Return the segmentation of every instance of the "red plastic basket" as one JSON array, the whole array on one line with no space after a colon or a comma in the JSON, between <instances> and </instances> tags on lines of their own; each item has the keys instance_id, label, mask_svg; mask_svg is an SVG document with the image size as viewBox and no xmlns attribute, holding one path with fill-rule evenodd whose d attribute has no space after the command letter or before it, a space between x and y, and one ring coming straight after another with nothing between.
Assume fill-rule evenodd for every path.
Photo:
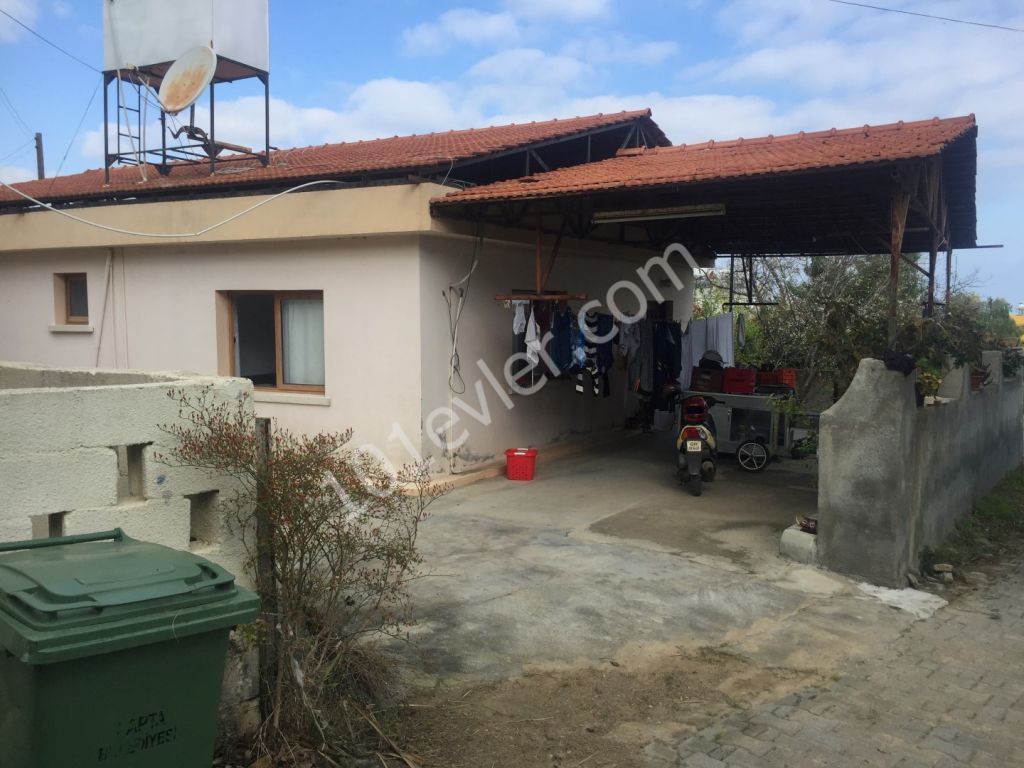
<instances>
[{"instance_id":1,"label":"red plastic basket","mask_svg":"<svg viewBox=\"0 0 1024 768\"><path fill-rule=\"evenodd\" d=\"M750 395L754 394L756 383L757 373L754 369L736 368L725 368L724 373L722 392L727 394Z\"/></svg>"},{"instance_id":2,"label":"red plastic basket","mask_svg":"<svg viewBox=\"0 0 1024 768\"><path fill-rule=\"evenodd\" d=\"M521 449L509 449L505 451L507 467L506 471L508 480L529 481L534 479L537 450L533 448Z\"/></svg>"},{"instance_id":3,"label":"red plastic basket","mask_svg":"<svg viewBox=\"0 0 1024 768\"><path fill-rule=\"evenodd\" d=\"M757 374L757 381L758 385L767 386L786 386L796 390L797 384L797 370L794 368L781 368L773 371L759 371Z\"/></svg>"}]
</instances>

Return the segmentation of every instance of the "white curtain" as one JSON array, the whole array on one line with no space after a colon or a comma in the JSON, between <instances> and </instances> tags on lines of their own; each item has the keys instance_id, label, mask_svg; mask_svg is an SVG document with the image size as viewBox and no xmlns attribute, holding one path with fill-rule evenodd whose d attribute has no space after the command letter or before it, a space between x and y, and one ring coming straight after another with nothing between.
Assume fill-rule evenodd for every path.
<instances>
[{"instance_id":1,"label":"white curtain","mask_svg":"<svg viewBox=\"0 0 1024 768\"><path fill-rule=\"evenodd\" d=\"M283 367L285 384L312 385L324 386L325 381L324 362L323 303L322 299L281 299L282 325Z\"/></svg>"},{"instance_id":2,"label":"white curtain","mask_svg":"<svg viewBox=\"0 0 1024 768\"><path fill-rule=\"evenodd\" d=\"M731 368L734 364L733 325L733 316L730 312L705 319L691 319L682 338L682 361L680 377L680 384L684 390L689 388L692 370L708 350L715 350L722 356L724 365Z\"/></svg>"}]
</instances>

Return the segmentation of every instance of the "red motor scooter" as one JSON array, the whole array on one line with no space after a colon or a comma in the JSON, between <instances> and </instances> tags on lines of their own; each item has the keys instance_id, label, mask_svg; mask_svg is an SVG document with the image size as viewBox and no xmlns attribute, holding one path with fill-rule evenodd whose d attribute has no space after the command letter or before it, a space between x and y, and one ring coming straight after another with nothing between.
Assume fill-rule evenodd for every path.
<instances>
[{"instance_id":1,"label":"red motor scooter","mask_svg":"<svg viewBox=\"0 0 1024 768\"><path fill-rule=\"evenodd\" d=\"M714 398L705 395L687 397L682 406L682 427L676 442L678 475L681 483L688 485L693 496L701 496L703 489L703 483L713 481L716 473L717 442L714 420L709 411L710 407L715 404Z\"/></svg>"}]
</instances>

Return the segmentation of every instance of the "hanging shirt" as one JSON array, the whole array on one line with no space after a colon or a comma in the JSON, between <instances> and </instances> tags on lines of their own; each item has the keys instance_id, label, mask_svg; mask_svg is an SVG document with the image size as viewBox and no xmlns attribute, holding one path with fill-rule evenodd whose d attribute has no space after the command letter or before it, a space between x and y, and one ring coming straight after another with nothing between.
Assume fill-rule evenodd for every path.
<instances>
[{"instance_id":1,"label":"hanging shirt","mask_svg":"<svg viewBox=\"0 0 1024 768\"><path fill-rule=\"evenodd\" d=\"M532 307L529 318L526 324L526 333L525 337L527 361L531 364L536 365L540 359L541 341L538 327Z\"/></svg>"}]
</instances>

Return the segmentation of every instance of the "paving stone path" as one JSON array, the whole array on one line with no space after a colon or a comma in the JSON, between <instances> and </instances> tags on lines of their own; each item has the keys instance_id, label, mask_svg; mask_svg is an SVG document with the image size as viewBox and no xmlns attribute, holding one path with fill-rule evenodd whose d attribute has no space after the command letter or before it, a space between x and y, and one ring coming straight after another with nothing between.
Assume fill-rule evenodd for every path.
<instances>
[{"instance_id":1,"label":"paving stone path","mask_svg":"<svg viewBox=\"0 0 1024 768\"><path fill-rule=\"evenodd\" d=\"M800 768L816 766L883 766L887 768L1006 768L1024 765L1024 561L1005 565L991 581L961 597L929 619L916 623L878 656L846 664L832 683L727 715L710 726L675 743L656 742L645 750L645 763L651 768L747 766L754 768Z\"/></svg>"}]
</instances>

